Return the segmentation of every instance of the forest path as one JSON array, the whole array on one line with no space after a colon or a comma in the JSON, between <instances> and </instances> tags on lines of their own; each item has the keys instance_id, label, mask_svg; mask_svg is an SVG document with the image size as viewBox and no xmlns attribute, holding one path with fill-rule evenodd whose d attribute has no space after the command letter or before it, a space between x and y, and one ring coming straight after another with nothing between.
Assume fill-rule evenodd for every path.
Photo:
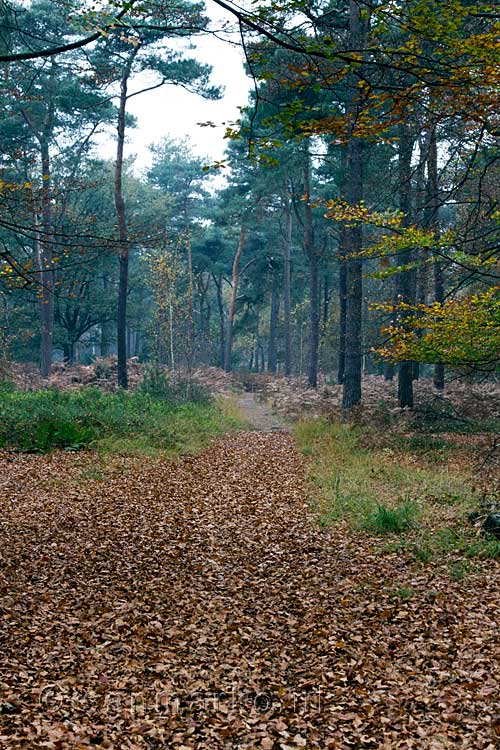
<instances>
[{"instance_id":1,"label":"forest path","mask_svg":"<svg viewBox=\"0 0 500 750\"><path fill-rule=\"evenodd\" d=\"M495 748L493 717L500 713L497 633L498 575L457 583L413 563L407 554L382 554L367 536L343 528L321 529L307 506L304 465L289 434L242 432L222 439L201 454L172 462L151 458L116 457L103 464L95 454L54 453L43 457L0 455L0 477L9 477L0 494L0 572L2 661L0 712L0 747L63 750L96 746L131 750L166 747L181 750L317 750L358 748L440 750L455 747L483 750Z\"/></svg>"},{"instance_id":2,"label":"forest path","mask_svg":"<svg viewBox=\"0 0 500 750\"><path fill-rule=\"evenodd\" d=\"M255 394L249 392L245 392L238 396L236 403L245 421L255 429L262 432L291 432L291 426L287 423L278 415L273 412L270 406L256 398Z\"/></svg>"}]
</instances>

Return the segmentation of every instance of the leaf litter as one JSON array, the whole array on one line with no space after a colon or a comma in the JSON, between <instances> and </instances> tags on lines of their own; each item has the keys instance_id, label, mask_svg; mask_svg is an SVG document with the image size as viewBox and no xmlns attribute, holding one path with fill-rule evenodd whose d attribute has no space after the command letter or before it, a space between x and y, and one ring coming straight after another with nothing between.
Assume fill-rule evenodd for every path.
<instances>
[{"instance_id":1,"label":"leaf litter","mask_svg":"<svg viewBox=\"0 0 500 750\"><path fill-rule=\"evenodd\" d=\"M98 455L57 452L44 456L1 454L0 575L0 748L61 750L98 747L126 749L167 747L182 750L247 748L267 750L393 748L495 750L500 739L498 608L499 571L497 562L482 563L474 574L455 582L436 569L417 567L405 553L382 555L369 536L340 527L320 528L306 501L305 468L289 435L248 432L226 437L202 453L169 463L156 458L114 457L97 473Z\"/></svg>"}]
</instances>

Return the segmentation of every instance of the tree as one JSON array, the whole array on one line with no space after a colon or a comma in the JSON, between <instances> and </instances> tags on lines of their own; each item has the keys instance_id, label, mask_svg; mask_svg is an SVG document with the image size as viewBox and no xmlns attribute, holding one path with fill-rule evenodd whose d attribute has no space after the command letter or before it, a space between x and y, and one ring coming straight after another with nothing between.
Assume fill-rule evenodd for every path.
<instances>
[{"instance_id":1,"label":"tree","mask_svg":"<svg viewBox=\"0 0 500 750\"><path fill-rule=\"evenodd\" d=\"M42 62L10 66L7 80L9 85L3 91L4 105L7 111L7 120L2 127L7 138L3 143L15 154L21 140L25 152L36 154L38 175L30 167L27 176L32 187L32 221L36 236L36 261L38 268L40 328L41 332L40 354L41 372L45 378L50 372L52 359L54 316L54 296L57 281L55 263L62 244L54 230L54 218L56 193L52 178L54 152L60 151L57 140L63 138L68 144L68 149L83 154L92 136L101 124L111 118L112 108L107 98L101 94L88 74L88 66L84 60L71 54L61 63L53 56ZM11 3L10 9L13 14L22 14L24 22L30 27L35 49L59 30L64 17L45 0L36 0L28 9ZM65 28L65 34L70 36L74 29Z\"/></svg>"},{"instance_id":2,"label":"tree","mask_svg":"<svg viewBox=\"0 0 500 750\"><path fill-rule=\"evenodd\" d=\"M127 38L122 31L116 30L109 34L106 45L100 50L94 61L97 71L111 81L119 80L119 105L117 129L117 147L115 169L115 201L119 247L119 266L120 270L117 309L118 383L123 388L128 388L127 367L127 343L126 339L127 319L128 274L130 250L125 203L123 193L123 163L126 127L126 111L127 103L131 97L166 84L180 85L209 98L218 97L218 90L208 85L210 68L169 48L168 44L172 37L183 37L192 35L194 26L200 30L206 27L207 20L202 14L202 6L186 3L176 7L170 18L163 16L161 25L156 24L156 14L165 13L163 3L149 3L148 14L142 24L136 24ZM129 92L129 83L133 75L146 70L156 73L156 81L142 90Z\"/></svg>"},{"instance_id":3,"label":"tree","mask_svg":"<svg viewBox=\"0 0 500 750\"><path fill-rule=\"evenodd\" d=\"M203 160L192 155L189 151L187 143L179 143L167 138L163 142L153 148L153 164L148 173L149 180L156 186L170 196L174 217L169 230L176 232L185 249L188 275L188 347L189 369L191 369L195 354L194 293L195 288L192 243L193 222L202 220L206 211L202 200L208 196L204 184L210 175L203 169L204 164Z\"/></svg>"},{"instance_id":4,"label":"tree","mask_svg":"<svg viewBox=\"0 0 500 750\"><path fill-rule=\"evenodd\" d=\"M346 254L346 264L345 355L345 367L343 381L343 408L350 409L361 400L362 338L362 229L360 223L348 224L343 231ZM363 110L364 100L356 86L357 80L354 70L349 76L350 97L347 106L346 115L350 130L347 146L347 175L345 183L345 198L349 205L354 206L361 204L363 197L363 157L364 143L355 130ZM353 0L349 2L349 47L355 49L362 49L365 42L366 28L361 12L361 4Z\"/></svg>"}]
</instances>

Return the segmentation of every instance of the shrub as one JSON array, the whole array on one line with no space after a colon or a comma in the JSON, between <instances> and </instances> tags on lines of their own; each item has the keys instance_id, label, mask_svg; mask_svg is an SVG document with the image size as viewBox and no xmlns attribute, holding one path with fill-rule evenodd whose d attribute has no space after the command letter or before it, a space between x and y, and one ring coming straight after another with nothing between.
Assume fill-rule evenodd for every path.
<instances>
[{"instance_id":1,"label":"shrub","mask_svg":"<svg viewBox=\"0 0 500 750\"><path fill-rule=\"evenodd\" d=\"M143 380L139 388L140 392L161 400L167 401L173 404L193 403L202 404L208 404L212 401L209 391L199 383L190 379L170 379L162 368L153 366L149 368L145 371Z\"/></svg>"},{"instance_id":2,"label":"shrub","mask_svg":"<svg viewBox=\"0 0 500 750\"><path fill-rule=\"evenodd\" d=\"M186 399L169 400L164 393L160 399L142 391L106 394L96 388L86 388L78 391L60 391L50 389L28 392L0 390L0 447L9 446L21 451L45 452L53 448L80 449L97 441L115 451L125 445L125 452L130 452L135 444L138 452L153 452L157 450L181 450L201 447L210 437L236 426L236 419L228 417L216 406L199 400L195 403Z\"/></svg>"}]
</instances>

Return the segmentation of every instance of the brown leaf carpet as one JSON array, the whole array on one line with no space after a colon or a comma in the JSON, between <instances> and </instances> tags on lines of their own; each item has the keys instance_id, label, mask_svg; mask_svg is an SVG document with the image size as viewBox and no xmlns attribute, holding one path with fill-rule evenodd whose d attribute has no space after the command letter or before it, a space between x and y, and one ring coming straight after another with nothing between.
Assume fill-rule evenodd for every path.
<instances>
[{"instance_id":1,"label":"brown leaf carpet","mask_svg":"<svg viewBox=\"0 0 500 750\"><path fill-rule=\"evenodd\" d=\"M158 459L121 457L101 470L97 455L55 453L44 457L1 455L0 468L0 748L208 748L283 748L394 748L494 750L500 735L498 608L499 565L490 562L483 570L456 583L429 566L417 566L402 554L381 554L370 537L340 528L322 530L307 505L303 463L286 434L242 433L218 442L202 454L170 463ZM406 599L394 593L405 586L414 593Z\"/></svg>"}]
</instances>

